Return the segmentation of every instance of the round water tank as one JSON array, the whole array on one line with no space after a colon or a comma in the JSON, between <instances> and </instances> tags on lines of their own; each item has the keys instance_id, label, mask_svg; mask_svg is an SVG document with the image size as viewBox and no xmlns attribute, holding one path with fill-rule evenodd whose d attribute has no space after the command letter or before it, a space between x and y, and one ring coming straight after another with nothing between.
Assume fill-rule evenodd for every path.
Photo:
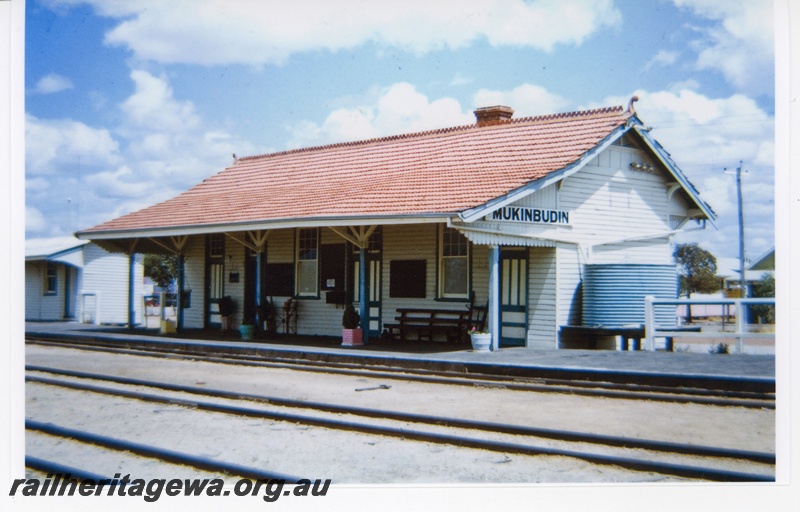
<instances>
[{"instance_id":1,"label":"round water tank","mask_svg":"<svg viewBox=\"0 0 800 512\"><path fill-rule=\"evenodd\" d=\"M645 324L644 298L649 295L659 298L676 299L678 291L678 278L676 265L626 264L595 264L585 266L582 296L582 321L584 326L593 326L616 327ZM676 321L676 306L657 306L655 310L655 321L657 325L674 325Z\"/></svg>"}]
</instances>

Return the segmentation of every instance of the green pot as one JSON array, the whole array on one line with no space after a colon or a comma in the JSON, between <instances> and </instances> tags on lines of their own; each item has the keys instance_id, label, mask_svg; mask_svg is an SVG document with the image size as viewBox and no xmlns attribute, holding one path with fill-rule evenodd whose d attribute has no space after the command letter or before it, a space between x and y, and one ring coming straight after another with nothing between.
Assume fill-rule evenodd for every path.
<instances>
[{"instance_id":1,"label":"green pot","mask_svg":"<svg viewBox=\"0 0 800 512\"><path fill-rule=\"evenodd\" d=\"M254 336L254 330L255 330L253 325L241 325L239 329L241 335L241 339L246 340L252 340Z\"/></svg>"}]
</instances>

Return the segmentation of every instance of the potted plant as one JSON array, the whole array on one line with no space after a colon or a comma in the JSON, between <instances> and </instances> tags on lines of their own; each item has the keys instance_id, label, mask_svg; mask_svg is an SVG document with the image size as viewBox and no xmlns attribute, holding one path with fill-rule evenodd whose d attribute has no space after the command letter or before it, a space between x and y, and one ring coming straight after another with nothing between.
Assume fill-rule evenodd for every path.
<instances>
[{"instance_id":1,"label":"potted plant","mask_svg":"<svg viewBox=\"0 0 800 512\"><path fill-rule=\"evenodd\" d=\"M349 303L345 308L342 321L343 328L342 333L342 346L363 346L363 331L360 327L360 318L358 314L351 303Z\"/></svg>"},{"instance_id":2,"label":"potted plant","mask_svg":"<svg viewBox=\"0 0 800 512\"><path fill-rule=\"evenodd\" d=\"M229 330L230 322L230 318L235 311L235 303L230 296L222 296L218 301L219 313L221 317L221 329L224 334Z\"/></svg>"},{"instance_id":3,"label":"potted plant","mask_svg":"<svg viewBox=\"0 0 800 512\"><path fill-rule=\"evenodd\" d=\"M251 321L243 321L239 328L240 334L242 340L253 340L254 337L255 327Z\"/></svg>"},{"instance_id":4,"label":"potted plant","mask_svg":"<svg viewBox=\"0 0 800 512\"><path fill-rule=\"evenodd\" d=\"M469 332L471 340L472 346L473 351L490 351L492 346L492 337L491 333L484 331L479 331L474 325Z\"/></svg>"}]
</instances>

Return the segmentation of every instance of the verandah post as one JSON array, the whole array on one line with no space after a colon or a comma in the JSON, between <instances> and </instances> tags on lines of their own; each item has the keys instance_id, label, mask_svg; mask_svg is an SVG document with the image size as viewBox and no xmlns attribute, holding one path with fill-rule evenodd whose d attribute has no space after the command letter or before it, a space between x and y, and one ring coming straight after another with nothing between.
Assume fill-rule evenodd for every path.
<instances>
[{"instance_id":1,"label":"verandah post","mask_svg":"<svg viewBox=\"0 0 800 512\"><path fill-rule=\"evenodd\" d=\"M128 324L127 328L131 331L134 327L135 323L135 315L134 294L135 281L134 277L135 271L135 252L131 251L129 254L128 271L129 269L128 278Z\"/></svg>"},{"instance_id":2,"label":"verandah post","mask_svg":"<svg viewBox=\"0 0 800 512\"><path fill-rule=\"evenodd\" d=\"M178 256L178 282L177 315L177 331L182 332L184 324L184 280L185 282L184 273L185 260L182 251Z\"/></svg>"},{"instance_id":3,"label":"verandah post","mask_svg":"<svg viewBox=\"0 0 800 512\"><path fill-rule=\"evenodd\" d=\"M369 337L369 298L368 296L369 290L367 278L368 274L367 267L368 262L367 259L368 246L360 247L359 256L359 283L360 281L359 292L360 325L363 331L364 340L366 341Z\"/></svg>"},{"instance_id":4,"label":"verandah post","mask_svg":"<svg viewBox=\"0 0 800 512\"><path fill-rule=\"evenodd\" d=\"M498 350L501 336L500 301L500 246L491 246L489 259L490 271L489 313L490 319L490 326L489 330L492 335L492 342L491 351Z\"/></svg>"},{"instance_id":5,"label":"verandah post","mask_svg":"<svg viewBox=\"0 0 800 512\"><path fill-rule=\"evenodd\" d=\"M256 255L255 286L255 300L254 325L258 331L263 330L265 318L262 318L263 314L262 307L262 291L263 287L262 278L263 247L259 246Z\"/></svg>"}]
</instances>

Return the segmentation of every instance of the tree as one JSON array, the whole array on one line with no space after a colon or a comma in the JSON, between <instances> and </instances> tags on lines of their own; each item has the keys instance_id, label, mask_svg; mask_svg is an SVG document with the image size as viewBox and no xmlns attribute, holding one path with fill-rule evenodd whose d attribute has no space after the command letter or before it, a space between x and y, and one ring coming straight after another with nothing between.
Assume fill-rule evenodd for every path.
<instances>
[{"instance_id":1,"label":"tree","mask_svg":"<svg viewBox=\"0 0 800 512\"><path fill-rule=\"evenodd\" d=\"M764 273L761 277L760 281L754 284L751 289L751 296L757 298L775 298L775 281L774 276L768 273ZM775 323L775 309L774 305L755 305L751 307L752 316L759 319L759 323Z\"/></svg>"},{"instance_id":2,"label":"tree","mask_svg":"<svg viewBox=\"0 0 800 512\"><path fill-rule=\"evenodd\" d=\"M673 253L673 259L679 266L678 270L680 277L680 294L690 298L692 293L713 293L720 289L719 280L716 275L717 267L716 258L709 252L699 247L697 243L678 244ZM691 322L691 305L687 306L688 321Z\"/></svg>"},{"instance_id":3,"label":"tree","mask_svg":"<svg viewBox=\"0 0 800 512\"><path fill-rule=\"evenodd\" d=\"M144 256L143 262L144 270L144 275L151 278L156 285L166 290L170 290L177 277L178 269L178 261L177 256L171 255L170 256L162 255L149 254Z\"/></svg>"}]
</instances>

